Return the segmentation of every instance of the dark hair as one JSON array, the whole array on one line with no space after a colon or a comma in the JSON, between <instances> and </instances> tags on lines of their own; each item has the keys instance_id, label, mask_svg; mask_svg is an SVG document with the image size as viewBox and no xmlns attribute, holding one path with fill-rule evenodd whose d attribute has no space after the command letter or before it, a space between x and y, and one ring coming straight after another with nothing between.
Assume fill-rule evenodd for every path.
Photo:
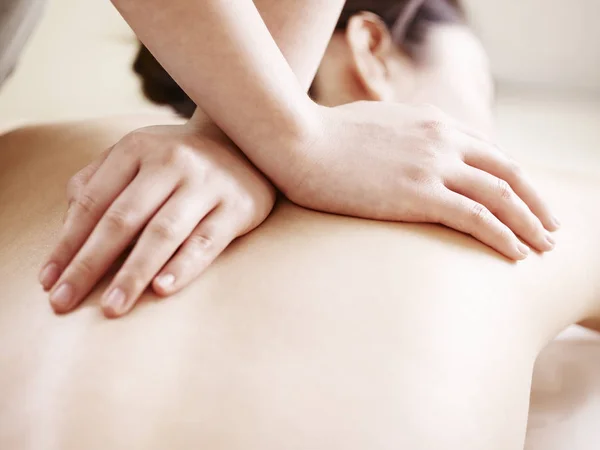
<instances>
[{"instance_id":1,"label":"dark hair","mask_svg":"<svg viewBox=\"0 0 600 450\"><path fill-rule=\"evenodd\" d=\"M368 11L380 16L390 30L394 40L412 59L418 59L421 45L426 37L427 30L433 23L455 23L460 22L465 18L458 0L347 0L336 26L337 30L345 29L351 17L359 12ZM190 118L196 107L194 103L162 67L145 46L142 45L134 63L134 70L141 78L144 95L154 103L171 106L179 115Z\"/></svg>"},{"instance_id":2,"label":"dark hair","mask_svg":"<svg viewBox=\"0 0 600 450\"><path fill-rule=\"evenodd\" d=\"M425 38L428 27L435 23L453 23L462 22L464 15L458 0L347 0L335 29L345 29L351 17L363 11L368 11L376 14L382 19L389 29L396 44L400 46L413 58L418 58L418 51Z\"/></svg>"}]
</instances>

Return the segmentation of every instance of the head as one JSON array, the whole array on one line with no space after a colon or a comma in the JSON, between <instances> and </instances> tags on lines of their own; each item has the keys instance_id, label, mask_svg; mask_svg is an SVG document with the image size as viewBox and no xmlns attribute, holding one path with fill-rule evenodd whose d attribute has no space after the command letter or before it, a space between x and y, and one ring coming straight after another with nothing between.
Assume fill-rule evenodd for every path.
<instances>
[{"instance_id":1,"label":"head","mask_svg":"<svg viewBox=\"0 0 600 450\"><path fill-rule=\"evenodd\" d=\"M310 90L312 98L327 107L360 100L371 100L401 102L432 103L465 121L479 121L482 114L489 116L492 89L485 54L478 41L465 25L462 11L456 0L347 0L333 35ZM195 106L143 46L134 66L144 81L144 92L154 102L172 105L180 115L190 116Z\"/></svg>"}]
</instances>

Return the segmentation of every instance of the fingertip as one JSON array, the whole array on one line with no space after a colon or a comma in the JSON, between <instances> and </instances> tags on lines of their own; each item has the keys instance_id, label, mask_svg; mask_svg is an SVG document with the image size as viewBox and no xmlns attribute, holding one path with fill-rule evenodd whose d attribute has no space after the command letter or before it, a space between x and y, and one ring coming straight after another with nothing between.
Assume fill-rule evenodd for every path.
<instances>
[{"instance_id":1,"label":"fingertip","mask_svg":"<svg viewBox=\"0 0 600 450\"><path fill-rule=\"evenodd\" d=\"M531 253L531 249L526 245L520 242L517 245L518 254L517 256L517 260L523 260L527 258L530 254Z\"/></svg>"},{"instance_id":2,"label":"fingertip","mask_svg":"<svg viewBox=\"0 0 600 450\"><path fill-rule=\"evenodd\" d=\"M106 293L102 301L102 309L105 317L110 318L117 318L124 314L126 310L126 297L124 291L120 288L117 287L110 290Z\"/></svg>"},{"instance_id":3,"label":"fingertip","mask_svg":"<svg viewBox=\"0 0 600 450\"><path fill-rule=\"evenodd\" d=\"M551 233L546 233L545 238L546 247L546 251L550 251L554 249L556 245L556 241L555 240L550 234Z\"/></svg>"},{"instance_id":4,"label":"fingertip","mask_svg":"<svg viewBox=\"0 0 600 450\"><path fill-rule=\"evenodd\" d=\"M53 311L56 315L64 315L70 312L70 308L67 308L61 305L54 303L50 300L50 305Z\"/></svg>"},{"instance_id":5,"label":"fingertip","mask_svg":"<svg viewBox=\"0 0 600 450\"><path fill-rule=\"evenodd\" d=\"M75 298L75 292L73 286L67 282L63 282L51 292L49 298L50 304L54 311L58 314L64 314L69 312L73 307L74 302Z\"/></svg>"},{"instance_id":6,"label":"fingertip","mask_svg":"<svg viewBox=\"0 0 600 450\"><path fill-rule=\"evenodd\" d=\"M152 285L153 289L157 295L164 297L170 295L175 292L176 288L175 284L176 278L172 273L163 273L154 278Z\"/></svg>"},{"instance_id":7,"label":"fingertip","mask_svg":"<svg viewBox=\"0 0 600 450\"><path fill-rule=\"evenodd\" d=\"M532 249L539 252L543 253L551 251L555 248L556 243L554 239L548 231L544 230L540 235L536 237L526 241L530 244Z\"/></svg>"},{"instance_id":8,"label":"fingertip","mask_svg":"<svg viewBox=\"0 0 600 450\"><path fill-rule=\"evenodd\" d=\"M65 315L73 311L77 305L75 304L63 304L56 302L51 299L49 303L51 307L55 314L60 315Z\"/></svg>"},{"instance_id":9,"label":"fingertip","mask_svg":"<svg viewBox=\"0 0 600 450\"><path fill-rule=\"evenodd\" d=\"M559 230L561 227L561 222L554 216L550 218L550 219L546 225L545 228L549 231L553 232Z\"/></svg>"},{"instance_id":10,"label":"fingertip","mask_svg":"<svg viewBox=\"0 0 600 450\"><path fill-rule=\"evenodd\" d=\"M127 315L135 306L136 302L130 304L126 304L121 308L117 308L112 305L103 304L101 307L104 316L108 319L118 319L123 317Z\"/></svg>"},{"instance_id":11,"label":"fingertip","mask_svg":"<svg viewBox=\"0 0 600 450\"><path fill-rule=\"evenodd\" d=\"M102 305L102 311L104 316L108 319L116 319L120 317L121 317L122 313L119 312L110 306L104 305Z\"/></svg>"},{"instance_id":12,"label":"fingertip","mask_svg":"<svg viewBox=\"0 0 600 450\"><path fill-rule=\"evenodd\" d=\"M59 268L57 264L53 262L49 262L41 269L39 274L38 279L43 288L45 292L48 292L58 280L60 276L60 272Z\"/></svg>"}]
</instances>

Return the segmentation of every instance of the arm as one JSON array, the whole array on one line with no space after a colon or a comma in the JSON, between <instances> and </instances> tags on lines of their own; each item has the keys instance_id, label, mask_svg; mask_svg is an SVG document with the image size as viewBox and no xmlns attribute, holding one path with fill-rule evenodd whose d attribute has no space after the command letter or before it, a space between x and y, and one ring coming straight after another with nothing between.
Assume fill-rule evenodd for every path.
<instances>
[{"instance_id":1,"label":"arm","mask_svg":"<svg viewBox=\"0 0 600 450\"><path fill-rule=\"evenodd\" d=\"M175 7L165 0L150 0L142 4L134 0L112 0L142 40L188 94L240 148L252 162L292 200L303 206L328 212L376 219L441 223L474 236L512 259L523 259L530 251L517 240L517 234L539 251L548 251L555 245L543 229L554 230L559 227L549 209L515 164L498 151L492 143L461 126L435 108L387 103L353 104L331 109L317 107L307 96L277 47L254 5L250 0L186 2ZM376 69L386 73L385 54L394 46L389 39L380 41L375 51L382 66ZM328 2L327 15L339 12L340 2ZM323 49L315 40L315 49Z\"/></svg>"},{"instance_id":2,"label":"arm","mask_svg":"<svg viewBox=\"0 0 600 450\"><path fill-rule=\"evenodd\" d=\"M198 276L233 239L260 224L269 212L274 200L271 187L244 158L234 157L235 146L199 109L190 126L161 127L139 130L121 141L102 157L75 175L69 185L70 212L65 221L65 232L40 273L40 281L45 289L53 288L50 293L51 303L57 312L67 312L80 302L117 255L127 246L132 230L142 230L135 221L142 217L149 218L160 202L158 190L170 195L170 199L148 224L133 252L106 291L104 306L105 313L112 316L122 314L130 308L149 282L159 295L169 295L183 288L191 280ZM259 0L257 4L297 73L302 89L308 89L331 34L342 3L308 0L304 2ZM184 27L186 21L185 4L180 8L165 8L170 15L161 18L162 36ZM131 184L139 186L137 195L130 187L121 194L117 191L109 192L106 186L128 183L118 174L131 175L127 168L146 174L143 182L138 175ZM139 12L147 27L155 19L143 7ZM187 58L180 58L184 71L190 70ZM104 220L97 221L113 203ZM162 257L156 257L159 248L165 249ZM89 208L92 204L84 199L93 199L93 212ZM173 213L178 216L176 220L168 219ZM187 2L187 6L194 8L194 2ZM81 246L75 260L70 260ZM84 275L81 268L91 268ZM153 260L148 257L149 252L155 255ZM174 168L180 171L175 179ZM132 209L131 200L138 206ZM115 226L120 231L114 236ZM191 203L195 208L185 207Z\"/></svg>"},{"instance_id":3,"label":"arm","mask_svg":"<svg viewBox=\"0 0 600 450\"><path fill-rule=\"evenodd\" d=\"M290 142L304 140L311 127L310 121L314 116L311 112L312 103L305 92L315 72L343 5L341 0L327 2L314 0L298 2L286 1L280 3L272 0L257 4L270 22L275 37L282 41L283 47L300 78L298 79L284 58L264 23L258 10L250 0L183 2L176 8L167 0L151 0L143 2L131 0L114 0L113 2L141 39L188 94L202 109L235 143L241 147L257 166L272 177L276 175L280 167L288 162L283 151L274 152L270 149L289 147ZM305 42L305 49L293 43ZM274 158L274 154L281 155L284 159Z\"/></svg>"},{"instance_id":4,"label":"arm","mask_svg":"<svg viewBox=\"0 0 600 450\"><path fill-rule=\"evenodd\" d=\"M137 131L116 145L74 202L59 243L39 276L56 310L64 313L74 308L137 234L142 233L133 251L105 293L105 309L120 314L130 309L150 281L160 294L170 295L199 274L197 267L205 268L231 241L261 223L273 202L269 190L253 175L248 186L240 190L240 174L249 170L247 166L235 168L218 158L218 147L232 148L226 141L228 135L255 165L296 203L322 211L376 219L417 222L438 222L472 235L513 259L524 259L530 250L516 238L515 232L537 249L545 252L554 246L536 215L551 229L551 216L533 189L514 164L486 140L455 124L439 110L385 102L358 103L329 110L313 104L305 92L340 7L327 3L325 19L333 21L301 52L288 56L301 75L300 83L280 52L252 2L240 0L225 2L213 0L202 3L150 0L143 5L132 0L114 1L146 44L223 131L216 143L208 130L199 133L193 128ZM389 39L370 49L380 56L393 48ZM313 1L311 11L316 12L318 4ZM299 6L292 10L301 17ZM284 16L283 9L273 16Z\"/></svg>"},{"instance_id":5,"label":"arm","mask_svg":"<svg viewBox=\"0 0 600 450\"><path fill-rule=\"evenodd\" d=\"M302 1L292 0L255 0L254 3L271 35L293 71L300 85L304 91L308 90L327 46L344 1L306 0ZM213 121L198 107L192 121L202 126L211 125ZM118 0L112 0L117 7L123 2ZM175 16L176 22L180 18Z\"/></svg>"}]
</instances>

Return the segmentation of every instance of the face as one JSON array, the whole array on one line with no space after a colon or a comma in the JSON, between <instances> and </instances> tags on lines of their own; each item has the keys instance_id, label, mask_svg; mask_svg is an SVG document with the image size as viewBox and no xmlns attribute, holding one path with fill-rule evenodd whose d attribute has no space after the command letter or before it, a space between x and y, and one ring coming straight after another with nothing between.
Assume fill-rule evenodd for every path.
<instances>
[{"instance_id":1,"label":"face","mask_svg":"<svg viewBox=\"0 0 600 450\"><path fill-rule=\"evenodd\" d=\"M424 44L418 62L412 60L394 44L385 24L375 15L368 13L361 13L350 20L346 30L335 33L327 49L313 85L313 97L321 104L333 106L360 100L374 100L410 103L429 103L437 106L458 120L484 131L491 133L493 89L487 57L480 43L467 27L458 25L432 25Z\"/></svg>"}]
</instances>

